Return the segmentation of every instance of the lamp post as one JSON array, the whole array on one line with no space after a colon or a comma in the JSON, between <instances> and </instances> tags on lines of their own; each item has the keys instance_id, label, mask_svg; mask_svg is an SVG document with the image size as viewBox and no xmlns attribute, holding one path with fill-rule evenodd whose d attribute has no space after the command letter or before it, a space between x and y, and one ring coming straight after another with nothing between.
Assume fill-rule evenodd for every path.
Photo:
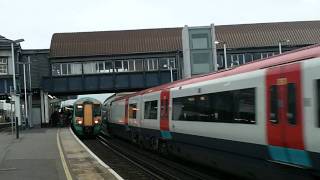
<instances>
[{"instance_id":1,"label":"lamp post","mask_svg":"<svg viewBox=\"0 0 320 180\"><path fill-rule=\"evenodd\" d=\"M171 64L170 66L170 62L169 65L165 64L163 66L164 68L169 68L170 72L170 79L172 83L173 81L173 70ZM169 66L170 67L168 67L168 66Z\"/></svg>"},{"instance_id":2,"label":"lamp post","mask_svg":"<svg viewBox=\"0 0 320 180\"><path fill-rule=\"evenodd\" d=\"M14 119L17 119L19 117L18 114L18 108L20 108L20 104L18 100L18 98L16 94L16 82L15 65L15 58L14 45L24 41L24 39L19 39L17 40L11 41L11 50L12 66L13 82L13 98L12 98L15 103L15 114ZM19 121L16 120L16 125L15 123L17 133L16 137L18 140L19 136L19 132L18 134L19 126Z\"/></svg>"},{"instance_id":3,"label":"lamp post","mask_svg":"<svg viewBox=\"0 0 320 180\"><path fill-rule=\"evenodd\" d=\"M226 42L224 41L215 41L215 44L223 44L224 55L224 59L225 69L229 68L227 66L227 54L226 50L227 50L226 46Z\"/></svg>"},{"instance_id":4,"label":"lamp post","mask_svg":"<svg viewBox=\"0 0 320 180\"><path fill-rule=\"evenodd\" d=\"M32 91L31 74L31 63L30 56L28 56L28 68L29 72L28 70L29 80L29 109L30 107L29 116L29 125L32 129L33 126L32 119L32 95L31 91Z\"/></svg>"},{"instance_id":5,"label":"lamp post","mask_svg":"<svg viewBox=\"0 0 320 180\"><path fill-rule=\"evenodd\" d=\"M291 41L287 39L285 40L279 40L278 42L279 50L279 54L283 53L282 52L282 43L287 43Z\"/></svg>"},{"instance_id":6,"label":"lamp post","mask_svg":"<svg viewBox=\"0 0 320 180\"><path fill-rule=\"evenodd\" d=\"M29 126L28 117L29 117L28 114L28 108L27 93L26 77L26 64L29 64L26 62L20 62L17 64L22 64L23 66L23 76L24 82L23 80L24 84L24 107L25 117L25 121L26 125L28 124Z\"/></svg>"}]
</instances>

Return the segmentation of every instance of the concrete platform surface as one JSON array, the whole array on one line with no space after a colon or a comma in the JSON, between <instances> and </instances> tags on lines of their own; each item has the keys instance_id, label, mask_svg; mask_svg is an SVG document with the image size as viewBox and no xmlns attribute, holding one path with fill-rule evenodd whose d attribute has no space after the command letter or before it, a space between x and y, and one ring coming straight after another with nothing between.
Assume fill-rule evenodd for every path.
<instances>
[{"instance_id":1,"label":"concrete platform surface","mask_svg":"<svg viewBox=\"0 0 320 180\"><path fill-rule=\"evenodd\" d=\"M22 131L19 139L15 139L15 136L11 135L11 132L0 132L0 180L68 180L77 179L81 180L118 179L122 179L110 168L99 160L94 157L95 155L88 152L86 148L82 144L73 134L70 129L66 128L56 129L41 129L39 128Z\"/></svg>"},{"instance_id":2,"label":"concrete platform surface","mask_svg":"<svg viewBox=\"0 0 320 180\"><path fill-rule=\"evenodd\" d=\"M71 129L60 129L60 136L61 142L65 156L65 158L68 164L70 172L73 178L73 179L86 180L99 180L106 179L110 180L123 179L115 173L111 168L104 164L104 166L95 159L92 154L90 154L86 148L77 141L80 141L75 139L77 138L71 131Z\"/></svg>"},{"instance_id":3,"label":"concrete platform surface","mask_svg":"<svg viewBox=\"0 0 320 180\"><path fill-rule=\"evenodd\" d=\"M30 130L24 130L20 135L20 139L15 139L15 136L11 136L11 132L0 132L0 179L7 180L53 180L66 180L65 173L61 162L60 155L58 149L56 137L57 133L57 129L34 129Z\"/></svg>"}]
</instances>

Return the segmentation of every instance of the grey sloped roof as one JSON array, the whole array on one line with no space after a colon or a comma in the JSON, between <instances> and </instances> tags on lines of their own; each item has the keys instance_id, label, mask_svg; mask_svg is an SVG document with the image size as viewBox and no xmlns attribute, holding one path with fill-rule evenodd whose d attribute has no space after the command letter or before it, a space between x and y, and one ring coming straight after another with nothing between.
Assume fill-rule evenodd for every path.
<instances>
[{"instance_id":1,"label":"grey sloped roof","mask_svg":"<svg viewBox=\"0 0 320 180\"><path fill-rule=\"evenodd\" d=\"M66 33L57 33L53 35L51 41L50 54L50 58L85 56L108 55L139 53L164 52L182 50L182 27L177 28L147 29L134 30L114 31L86 32ZM287 44L292 46L308 45L320 43L320 21L297 21L295 22L259 23L253 24L220 25L216 26L216 38L217 40L226 42L228 48L251 48L277 46L279 41L288 39L291 41ZM217 48L222 49L222 44L218 44Z\"/></svg>"},{"instance_id":2,"label":"grey sloped roof","mask_svg":"<svg viewBox=\"0 0 320 180\"><path fill-rule=\"evenodd\" d=\"M11 41L3 36L1 34L0 36L0 48L10 48L11 47L10 43Z\"/></svg>"},{"instance_id":3,"label":"grey sloped roof","mask_svg":"<svg viewBox=\"0 0 320 180\"><path fill-rule=\"evenodd\" d=\"M162 52L175 51L181 47L181 28L165 28L161 29L151 29L135 30L113 31L88 32L70 33L57 33L52 36L50 51L50 57L59 57L82 56L102 55L121 54L139 53L148 52Z\"/></svg>"},{"instance_id":4,"label":"grey sloped roof","mask_svg":"<svg viewBox=\"0 0 320 180\"><path fill-rule=\"evenodd\" d=\"M216 35L218 40L226 42L229 48L241 48L262 47L277 46L279 41L284 40L290 40L289 45L309 45L313 44L320 43L320 21L298 21L296 22L265 23L251 24L227 25L220 26L216 26ZM221 44L220 46L217 48L221 48Z\"/></svg>"}]
</instances>

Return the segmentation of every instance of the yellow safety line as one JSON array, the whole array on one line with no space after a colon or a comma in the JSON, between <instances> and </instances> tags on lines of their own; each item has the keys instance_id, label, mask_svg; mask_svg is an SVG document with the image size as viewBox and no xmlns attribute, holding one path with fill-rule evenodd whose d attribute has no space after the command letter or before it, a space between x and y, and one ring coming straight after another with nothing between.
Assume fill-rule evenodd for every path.
<instances>
[{"instance_id":1,"label":"yellow safety line","mask_svg":"<svg viewBox=\"0 0 320 180\"><path fill-rule=\"evenodd\" d=\"M66 162L63 151L62 150L59 136L60 130L61 129L58 129L57 134L57 143L59 151L60 156L64 171L65 171L66 176L67 180L72 180L72 177Z\"/></svg>"}]
</instances>

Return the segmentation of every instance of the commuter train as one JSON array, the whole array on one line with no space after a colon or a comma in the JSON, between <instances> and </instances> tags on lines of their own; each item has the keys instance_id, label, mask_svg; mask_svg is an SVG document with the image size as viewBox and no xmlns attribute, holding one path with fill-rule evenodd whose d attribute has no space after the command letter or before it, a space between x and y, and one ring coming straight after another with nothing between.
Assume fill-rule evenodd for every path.
<instances>
[{"instance_id":1,"label":"commuter train","mask_svg":"<svg viewBox=\"0 0 320 180\"><path fill-rule=\"evenodd\" d=\"M169 153L188 160L248 178L261 179L269 179L282 177L296 179L307 178L305 172L315 175L320 173L320 45L314 45L253 62L226 70L182 80L148 89L126 96L114 99L110 104L110 115L108 119L108 127L111 134L125 139L165 154Z\"/></svg>"},{"instance_id":2,"label":"commuter train","mask_svg":"<svg viewBox=\"0 0 320 180\"><path fill-rule=\"evenodd\" d=\"M100 133L101 127L101 102L95 99L87 97L83 98L81 98L74 102L73 106L73 110L72 127L75 133L80 136L94 136Z\"/></svg>"}]
</instances>

